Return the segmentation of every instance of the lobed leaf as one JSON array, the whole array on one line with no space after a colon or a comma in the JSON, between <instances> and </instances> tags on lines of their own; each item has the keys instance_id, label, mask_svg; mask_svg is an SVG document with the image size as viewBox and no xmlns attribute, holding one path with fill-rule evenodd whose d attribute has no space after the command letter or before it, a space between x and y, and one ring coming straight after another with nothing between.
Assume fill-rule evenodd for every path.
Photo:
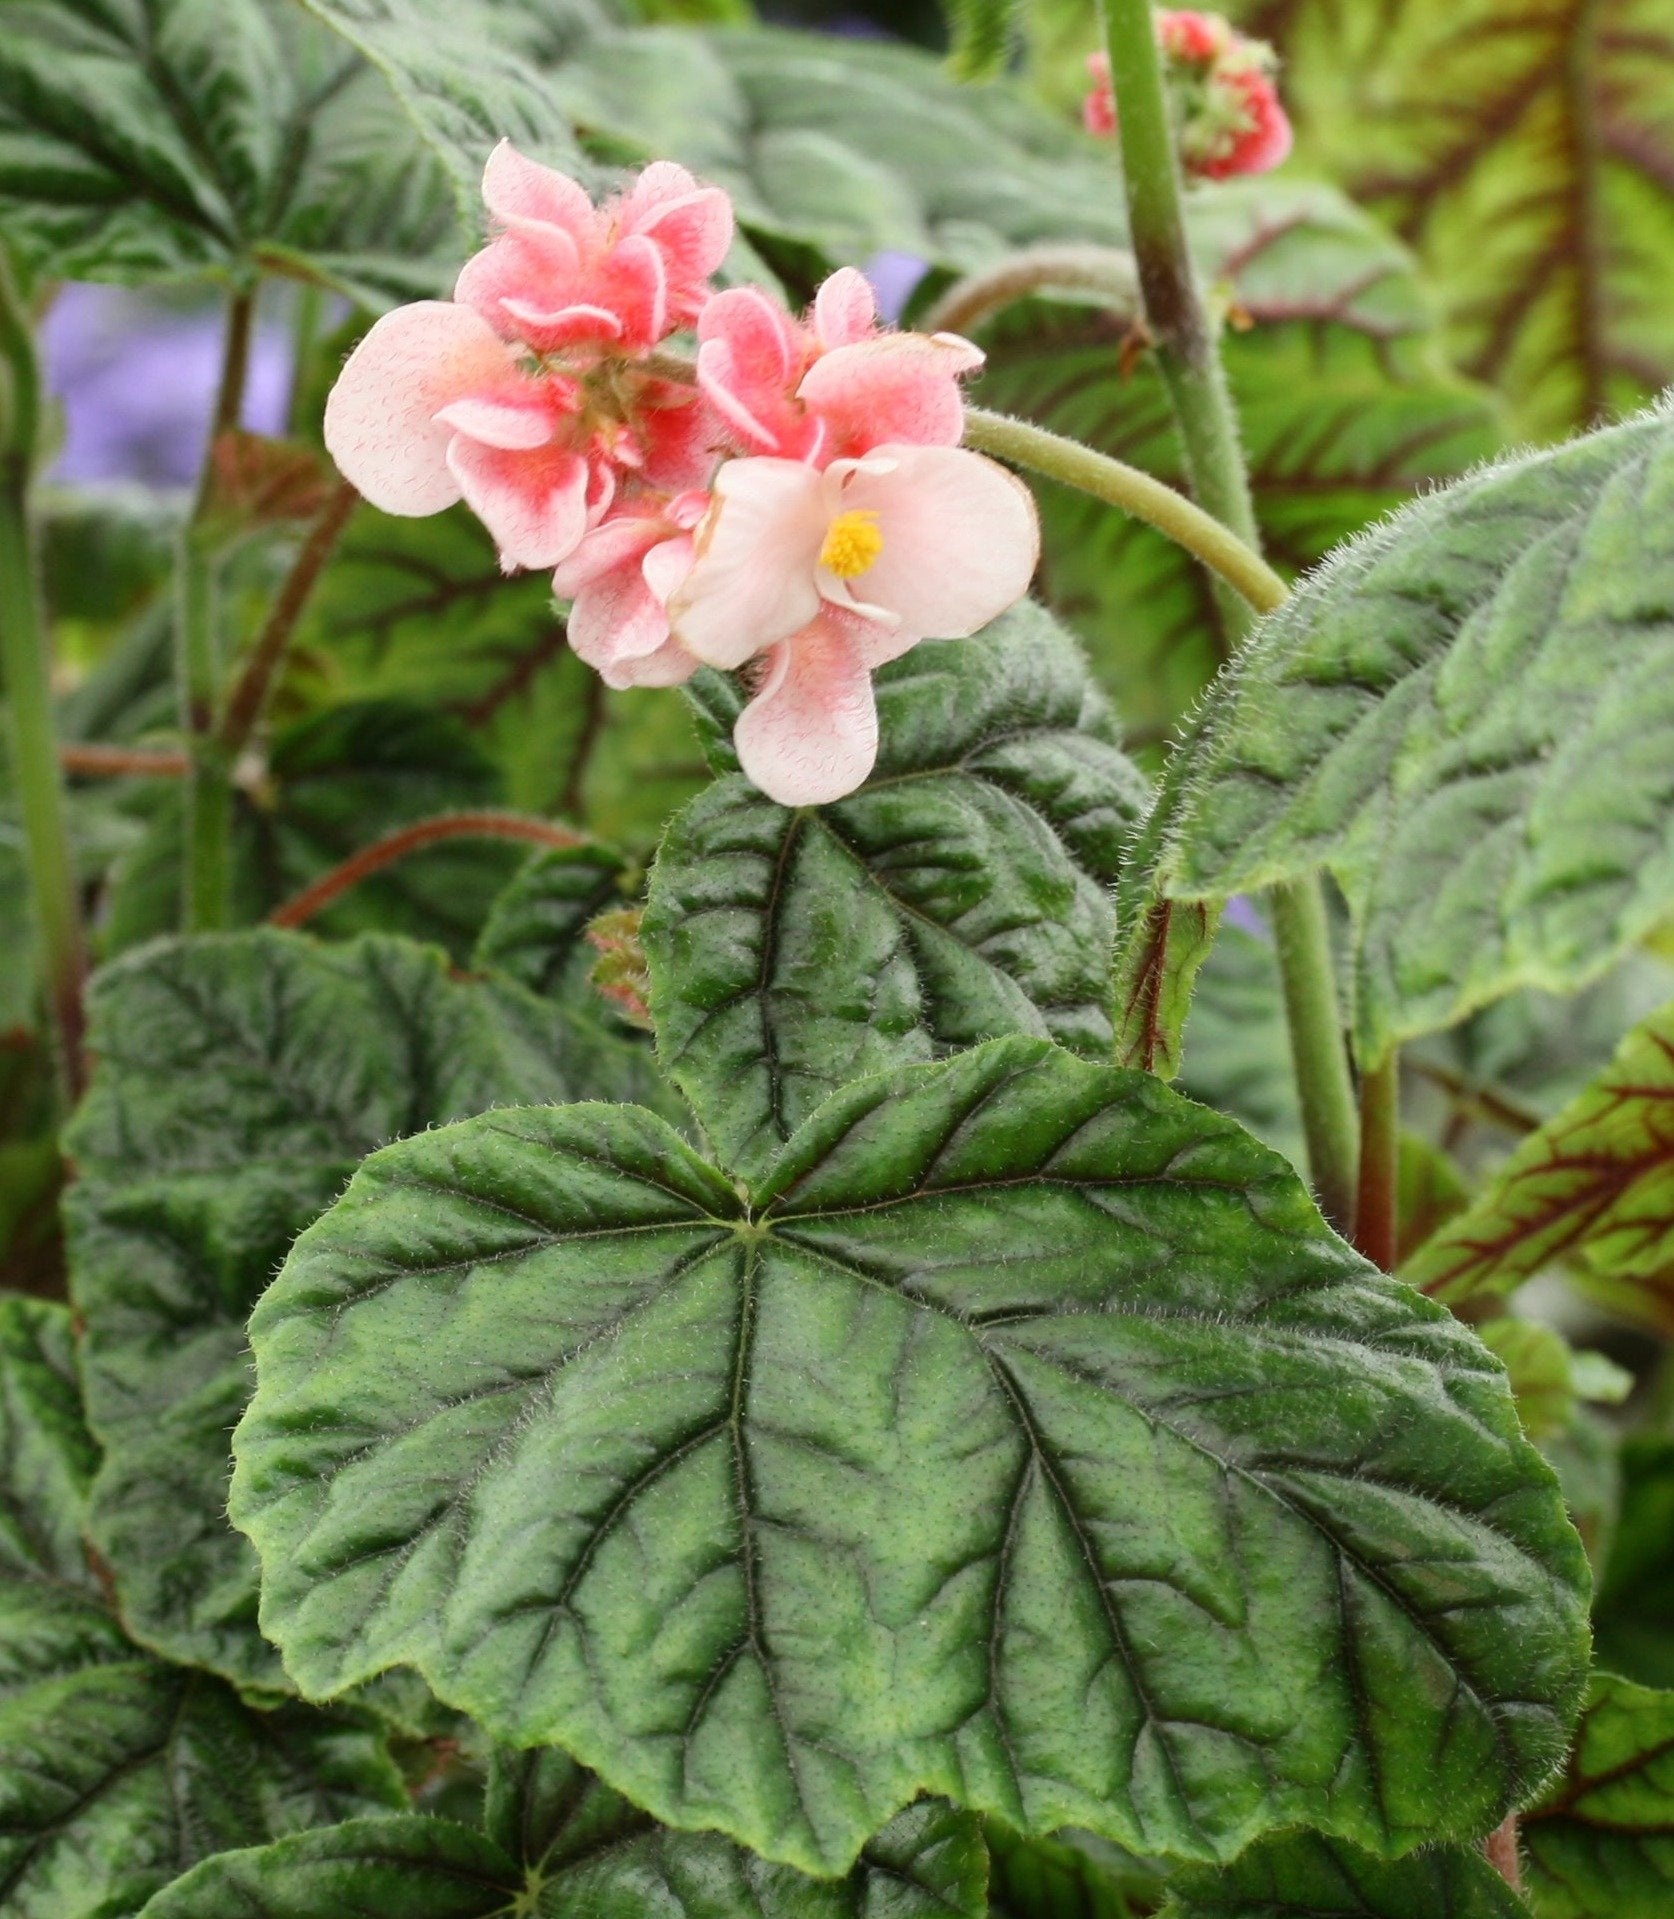
<instances>
[{"instance_id":1,"label":"lobed leaf","mask_svg":"<svg viewBox=\"0 0 1674 1919\"><path fill-rule=\"evenodd\" d=\"M1182 798L1162 873L1167 892L1183 898L1224 897L1325 866L1338 879L1354 921L1352 976L1357 1049L1368 1064L1404 1038L1439 1028L1522 986L1570 992L1602 973L1674 906L1674 811L1667 803L1674 752L1674 518L1674 416L1660 411L1555 451L1513 460L1410 505L1312 576L1291 602L1269 618L1207 699L1191 788Z\"/></svg>"},{"instance_id":2,"label":"lobed leaf","mask_svg":"<svg viewBox=\"0 0 1674 1919\"><path fill-rule=\"evenodd\" d=\"M1529 1908L1474 1848L1443 1847L1390 1862L1312 1833L1298 1833L1260 1842L1231 1866L1215 1872L1189 1870L1173 1878L1163 1919L1367 1919L1529 1919Z\"/></svg>"},{"instance_id":3,"label":"lobed leaf","mask_svg":"<svg viewBox=\"0 0 1674 1919\"><path fill-rule=\"evenodd\" d=\"M922 645L877 676L881 753L873 777L851 798L814 810L776 805L738 774L720 779L673 821L658 854L642 928L662 1057L729 1165L753 1175L831 1090L867 1073L924 1060L1008 1031L1045 1034L1095 1058L1109 1053L1108 960L1115 929L1109 891L1144 796L1144 781L1113 742L1113 723L1073 643L1038 607L1022 606L970 640Z\"/></svg>"},{"instance_id":4,"label":"lobed leaf","mask_svg":"<svg viewBox=\"0 0 1674 1919\"><path fill-rule=\"evenodd\" d=\"M1451 1301L1511 1290L1549 1261L1578 1258L1613 1301L1644 1317L1669 1322L1672 1308L1664 1290L1674 1283L1674 1006L1669 1006L1630 1031L1603 1076L1522 1143L1465 1210L1447 1223L1413 1260L1405 1276L1436 1297Z\"/></svg>"},{"instance_id":5,"label":"lobed leaf","mask_svg":"<svg viewBox=\"0 0 1674 1919\"><path fill-rule=\"evenodd\" d=\"M1674 1693L1655 1691L1605 1672L1594 1676L1575 1744L1561 1781L1526 1817L1523 1831L1531 1889L1542 1919L1662 1919L1674 1894Z\"/></svg>"},{"instance_id":6,"label":"lobed leaf","mask_svg":"<svg viewBox=\"0 0 1674 1919\"><path fill-rule=\"evenodd\" d=\"M365 1162L342 1200L302 1238L251 1319L259 1389L239 1428L230 1511L263 1556L263 1621L306 1694L325 1697L403 1661L508 1743L558 1742L662 1821L718 1828L764 1856L826 1875L847 1870L870 1832L920 1792L939 1792L1039 1833L1077 1823L1135 1850L1223 1858L1270 1828L1308 1821L1389 1851L1485 1829L1538 1782L1561 1753L1585 1658L1584 1562L1549 1473L1520 1436L1501 1369L1450 1315L1369 1267L1327 1231L1292 1171L1238 1128L1141 1075L1088 1064L1044 1041L1014 1038L851 1086L805 1122L746 1200L649 1113L593 1106L502 1113L414 1138Z\"/></svg>"},{"instance_id":7,"label":"lobed leaf","mask_svg":"<svg viewBox=\"0 0 1674 1919\"><path fill-rule=\"evenodd\" d=\"M586 1096L657 1098L646 1056L566 1010L538 1002L512 983L452 981L438 953L384 937L324 948L299 935L263 932L153 945L99 975L90 1000L94 1080L68 1138L80 1175L68 1200L72 1290L86 1324L82 1357L91 1421L105 1448L89 1521L132 1629L162 1651L256 1687L288 1688L276 1655L256 1631L256 1568L247 1545L224 1521L229 1435L250 1390L244 1321L298 1232L328 1206L360 1159L388 1140L510 1100Z\"/></svg>"}]
</instances>

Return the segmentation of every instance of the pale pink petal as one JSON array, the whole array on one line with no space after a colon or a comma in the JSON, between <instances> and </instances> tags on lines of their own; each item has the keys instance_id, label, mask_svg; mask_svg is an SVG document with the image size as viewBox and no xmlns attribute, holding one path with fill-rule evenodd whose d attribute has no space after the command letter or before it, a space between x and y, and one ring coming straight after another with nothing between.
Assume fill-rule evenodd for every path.
<instances>
[{"instance_id":1,"label":"pale pink petal","mask_svg":"<svg viewBox=\"0 0 1674 1919\"><path fill-rule=\"evenodd\" d=\"M688 681L702 664L672 637L654 652L621 662L616 669L617 677L606 682L621 687L669 687Z\"/></svg>"},{"instance_id":2,"label":"pale pink petal","mask_svg":"<svg viewBox=\"0 0 1674 1919\"><path fill-rule=\"evenodd\" d=\"M505 568L554 568L574 551L588 528L589 463L581 455L553 446L527 451L509 451L481 445L458 435L448 447L447 459L464 497L495 539Z\"/></svg>"},{"instance_id":3,"label":"pale pink petal","mask_svg":"<svg viewBox=\"0 0 1674 1919\"><path fill-rule=\"evenodd\" d=\"M580 296L581 260L575 241L568 233L554 228L512 230L497 237L464 264L455 282L454 299L474 308L509 337L523 332L508 320L508 310L515 304L538 313L561 310Z\"/></svg>"},{"instance_id":4,"label":"pale pink petal","mask_svg":"<svg viewBox=\"0 0 1674 1919\"><path fill-rule=\"evenodd\" d=\"M622 337L628 342L647 346L656 344L666 333L668 308L668 269L663 254L651 239L631 234L613 249L608 260L594 277L590 291L592 301L620 317Z\"/></svg>"},{"instance_id":5,"label":"pale pink petal","mask_svg":"<svg viewBox=\"0 0 1674 1919\"><path fill-rule=\"evenodd\" d=\"M733 236L733 211L727 195L717 188L701 188L669 199L637 215L631 227L625 223L624 230L653 240L665 257L672 278L688 283L704 281L723 262Z\"/></svg>"},{"instance_id":6,"label":"pale pink petal","mask_svg":"<svg viewBox=\"0 0 1674 1919\"><path fill-rule=\"evenodd\" d=\"M834 623L820 619L765 654L763 682L736 722L733 741L744 773L769 797L786 806L821 805L840 799L864 783L875 762L878 742L877 714L868 669L846 634Z\"/></svg>"},{"instance_id":7,"label":"pale pink petal","mask_svg":"<svg viewBox=\"0 0 1674 1919\"><path fill-rule=\"evenodd\" d=\"M544 307L536 303L509 297L501 302L502 311L516 323L519 336L547 353L570 344L609 342L620 339L626 331L621 317L612 307L580 300L563 306Z\"/></svg>"},{"instance_id":8,"label":"pale pink petal","mask_svg":"<svg viewBox=\"0 0 1674 1919\"><path fill-rule=\"evenodd\" d=\"M663 210L700 190L696 178L683 166L673 161L656 161L645 166L612 208L617 231L624 234L642 231Z\"/></svg>"},{"instance_id":9,"label":"pale pink petal","mask_svg":"<svg viewBox=\"0 0 1674 1919\"><path fill-rule=\"evenodd\" d=\"M434 513L460 499L460 488L446 461L451 428L436 423L437 412L473 392L501 387L516 374L515 358L486 321L469 307L431 300L401 307L379 319L352 353L329 396L324 415L324 443L342 473L374 506L396 515L417 517Z\"/></svg>"},{"instance_id":10,"label":"pale pink petal","mask_svg":"<svg viewBox=\"0 0 1674 1919\"><path fill-rule=\"evenodd\" d=\"M714 503L697 536L697 560L669 607L675 633L690 652L709 665L730 668L800 629L816 616L821 600L813 575L828 523L820 474L799 462L765 458L742 458L725 462L716 476Z\"/></svg>"},{"instance_id":11,"label":"pale pink petal","mask_svg":"<svg viewBox=\"0 0 1674 1919\"><path fill-rule=\"evenodd\" d=\"M662 541L648 552L641 563L641 570L647 585L665 607L690 573L695 557L695 542L690 535L685 534Z\"/></svg>"},{"instance_id":12,"label":"pale pink petal","mask_svg":"<svg viewBox=\"0 0 1674 1919\"><path fill-rule=\"evenodd\" d=\"M551 408L536 402L522 405L490 397L469 396L438 409L435 420L491 447L526 450L545 444L554 437L554 422Z\"/></svg>"},{"instance_id":13,"label":"pale pink petal","mask_svg":"<svg viewBox=\"0 0 1674 1919\"><path fill-rule=\"evenodd\" d=\"M699 317L698 382L706 397L746 446L765 452L784 452L785 426L793 423L796 412L788 392L802 359L802 346L790 316L757 288L735 288L711 297Z\"/></svg>"},{"instance_id":14,"label":"pale pink petal","mask_svg":"<svg viewBox=\"0 0 1674 1919\"><path fill-rule=\"evenodd\" d=\"M877 317L875 292L863 274L853 267L844 267L829 275L817 291L814 304L814 329L821 347L828 351L858 342L871 336L876 329Z\"/></svg>"},{"instance_id":15,"label":"pale pink petal","mask_svg":"<svg viewBox=\"0 0 1674 1919\"><path fill-rule=\"evenodd\" d=\"M885 444L957 446L963 434L964 410L957 379L982 361L981 351L951 335L928 337L909 334L888 334L825 354L808 371L797 390L798 397L826 421L838 452L850 454Z\"/></svg>"},{"instance_id":16,"label":"pale pink petal","mask_svg":"<svg viewBox=\"0 0 1674 1919\"><path fill-rule=\"evenodd\" d=\"M647 584L637 567L625 566L607 574L582 590L575 600L568 621L568 640L576 655L599 672L609 686L627 686L636 682L622 670L659 650L669 639L668 611Z\"/></svg>"},{"instance_id":17,"label":"pale pink petal","mask_svg":"<svg viewBox=\"0 0 1674 1919\"><path fill-rule=\"evenodd\" d=\"M875 512L884 545L872 567L849 583L856 598L893 612L902 622L896 638L958 638L972 634L1026 595L1039 553L1038 518L1030 489L1003 468L977 454L958 448L901 446L882 449L879 460L834 465L829 474L840 482L843 509Z\"/></svg>"},{"instance_id":18,"label":"pale pink petal","mask_svg":"<svg viewBox=\"0 0 1674 1919\"><path fill-rule=\"evenodd\" d=\"M580 185L559 172L523 157L508 141L502 140L491 154L485 168L482 189L484 202L493 217L508 225L534 221L564 230L579 243L589 238L597 218L590 197Z\"/></svg>"},{"instance_id":19,"label":"pale pink petal","mask_svg":"<svg viewBox=\"0 0 1674 1919\"><path fill-rule=\"evenodd\" d=\"M553 576L553 590L560 598L575 599L593 582L625 564L636 563L666 532L660 517L624 515L609 519L589 530L570 556L559 564Z\"/></svg>"}]
</instances>

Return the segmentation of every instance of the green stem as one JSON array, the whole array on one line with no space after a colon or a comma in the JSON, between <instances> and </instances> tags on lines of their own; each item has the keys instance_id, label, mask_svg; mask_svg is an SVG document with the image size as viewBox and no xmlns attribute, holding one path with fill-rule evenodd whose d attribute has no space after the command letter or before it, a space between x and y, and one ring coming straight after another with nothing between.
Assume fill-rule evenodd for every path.
<instances>
[{"instance_id":1,"label":"green stem","mask_svg":"<svg viewBox=\"0 0 1674 1919\"><path fill-rule=\"evenodd\" d=\"M84 1084L82 987L85 973L85 942L52 711L46 626L42 611L30 511L30 489L38 423L38 377L30 328L4 256L0 250L0 496L0 672L7 709L12 772L22 816L32 909L61 1082L67 1103L74 1103Z\"/></svg>"},{"instance_id":2,"label":"green stem","mask_svg":"<svg viewBox=\"0 0 1674 1919\"><path fill-rule=\"evenodd\" d=\"M1187 247L1180 173L1168 116L1151 0L1104 0L1106 35L1116 102L1130 233L1146 321L1177 424L1188 477L1199 506L1253 550L1261 545L1237 423ZM1358 1145L1355 1100L1335 986L1328 925L1320 883L1310 878L1274 888L1272 910L1293 1058L1315 1191L1326 1214L1342 1230L1351 1225L1356 1196ZM1221 593L1223 620L1235 645L1252 624L1248 604Z\"/></svg>"},{"instance_id":3,"label":"green stem","mask_svg":"<svg viewBox=\"0 0 1674 1919\"><path fill-rule=\"evenodd\" d=\"M183 926L189 932L224 928L230 920L232 799L231 762L216 733L222 667L218 634L218 551L211 525L217 441L239 421L255 309L253 292L239 289L229 300L221 369L194 506L178 542L176 584L175 663L179 715L189 760L184 799Z\"/></svg>"},{"instance_id":4,"label":"green stem","mask_svg":"<svg viewBox=\"0 0 1674 1919\"><path fill-rule=\"evenodd\" d=\"M1250 610L1270 611L1288 598L1288 588L1253 546L1189 499L1143 471L1025 421L971 407L966 408L965 444L1039 473L1116 506L1159 530L1193 555L1236 594L1246 620Z\"/></svg>"},{"instance_id":5,"label":"green stem","mask_svg":"<svg viewBox=\"0 0 1674 1919\"><path fill-rule=\"evenodd\" d=\"M1360 1090L1360 1136L1357 1204L1354 1217L1354 1243L1360 1252L1384 1271L1394 1271L1398 1245L1399 1051L1393 1047L1385 1059L1363 1075Z\"/></svg>"},{"instance_id":6,"label":"green stem","mask_svg":"<svg viewBox=\"0 0 1674 1919\"><path fill-rule=\"evenodd\" d=\"M1138 289L1133 256L1122 249L1093 246L1042 245L1021 249L988 268L952 283L919 319L917 329L930 334L949 331L962 334L1012 304L1040 291L1090 293L1119 319L1130 323L1138 317Z\"/></svg>"}]
</instances>

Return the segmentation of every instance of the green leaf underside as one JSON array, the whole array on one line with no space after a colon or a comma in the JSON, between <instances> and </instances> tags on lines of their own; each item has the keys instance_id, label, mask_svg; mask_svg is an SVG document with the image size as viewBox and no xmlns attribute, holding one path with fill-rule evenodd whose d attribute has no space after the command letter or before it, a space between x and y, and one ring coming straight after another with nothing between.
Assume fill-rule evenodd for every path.
<instances>
[{"instance_id":1,"label":"green leaf underside","mask_svg":"<svg viewBox=\"0 0 1674 1919\"><path fill-rule=\"evenodd\" d=\"M208 1861L145 1908L149 1919L339 1919L348 1911L411 1919L487 1919L510 1912L536 1919L727 1919L984 1919L985 1858L977 1823L937 1802L923 1802L907 1810L869 1842L854 1869L841 1881L818 1881L753 1856L717 1834L668 1831L557 1752L547 1751L498 1757L490 1780L486 1834L438 1818L363 1820Z\"/></svg>"},{"instance_id":2,"label":"green leaf underside","mask_svg":"<svg viewBox=\"0 0 1674 1919\"><path fill-rule=\"evenodd\" d=\"M253 1713L221 1682L154 1661L129 1642L103 1603L82 1545L86 1490L97 1456L76 1391L68 1311L42 1301L0 1297L0 1907L13 1919L72 1919L134 1912L149 1894L212 1850L265 1840L289 1829L399 1804L399 1780L367 1730L299 1706L274 1714Z\"/></svg>"},{"instance_id":3,"label":"green leaf underside","mask_svg":"<svg viewBox=\"0 0 1674 1919\"><path fill-rule=\"evenodd\" d=\"M1434 1296L1452 1302L1487 1290L1508 1291L1548 1262L1567 1257L1582 1258L1613 1301L1644 1317L1674 1326L1674 1101L1674 1011L1671 1005L1631 1030L1601 1078L1522 1143L1465 1211L1453 1219L1421 1250L1406 1276Z\"/></svg>"},{"instance_id":4,"label":"green leaf underside","mask_svg":"<svg viewBox=\"0 0 1674 1919\"><path fill-rule=\"evenodd\" d=\"M1195 247L1207 279L1222 284L1253 326L1226 334L1222 351L1237 406L1266 553L1287 575L1300 571L1424 484L1456 477L1502 445L1490 397L1443 373L1433 360L1433 318L1419 292L1410 258L1377 225L1328 186L1280 177L1196 192L1189 203ZM1231 651L1210 577L1185 551L1140 521L1070 489L1043 482L1042 596L1083 637L1132 737L1159 743ZM976 393L984 404L1025 415L1184 488L1186 481L1167 396L1150 356L1122 353L1132 317L1054 298L1017 304L980 332L989 357Z\"/></svg>"},{"instance_id":5,"label":"green leaf underside","mask_svg":"<svg viewBox=\"0 0 1674 1919\"><path fill-rule=\"evenodd\" d=\"M441 290L446 256L458 245L455 215L439 170L410 133L382 81L361 60L289 6L231 0L12 0L0 49L0 217L23 260L58 277L146 282L214 270L243 275L260 265L322 280L374 307Z\"/></svg>"},{"instance_id":6,"label":"green leaf underside","mask_svg":"<svg viewBox=\"0 0 1674 1919\"><path fill-rule=\"evenodd\" d=\"M1666 317L1674 289L1674 46L1664 0L1545 0L1513 8L1498 0L1411 0L1387 9L1346 6L1327 0L1257 0L1239 11L1281 45L1286 100L1297 120L1302 157L1387 218L1413 243L1442 299L1452 356L1506 393L1519 432L1556 436L1639 404L1674 377Z\"/></svg>"},{"instance_id":7,"label":"green leaf underside","mask_svg":"<svg viewBox=\"0 0 1674 1919\"><path fill-rule=\"evenodd\" d=\"M1225 1857L1267 1828L1308 1819L1386 1849L1489 1826L1556 1761L1581 1677L1583 1561L1548 1472L1520 1437L1500 1369L1451 1317L1370 1269L1324 1229L1294 1174L1237 1128L1143 1076L1093 1066L1040 1041L1012 1039L847 1089L802 1128L756 1189L754 1212L658 1120L627 1108L507 1112L413 1139L366 1162L342 1201L302 1238L250 1322L260 1389L238 1432L231 1511L264 1558L263 1620L306 1693L326 1696L401 1661L513 1744L559 1742L661 1820L716 1827L767 1856L819 1873L846 1871L867 1835L923 1790L1031 1828L1084 1825L1136 1850Z\"/></svg>"},{"instance_id":8,"label":"green leaf underside","mask_svg":"<svg viewBox=\"0 0 1674 1919\"><path fill-rule=\"evenodd\" d=\"M1565 1774L1554 1789L1526 1818L1524 1837L1532 1895L1542 1919L1664 1919L1674 1901L1674 1693L1649 1689L1610 1674L1596 1674Z\"/></svg>"},{"instance_id":9,"label":"green leaf underside","mask_svg":"<svg viewBox=\"0 0 1674 1919\"><path fill-rule=\"evenodd\" d=\"M1023 606L973 639L922 645L878 675L881 753L874 777L851 798L820 809L780 808L738 775L721 779L674 820L657 858L642 929L662 1056L728 1164L752 1175L833 1089L867 1073L919 1062L1009 1031L1048 1035L1095 1058L1109 1055L1108 962L1115 927L1109 892L1144 797L1144 781L1112 741L1113 724L1073 642L1037 607Z\"/></svg>"},{"instance_id":10,"label":"green leaf underside","mask_svg":"<svg viewBox=\"0 0 1674 1919\"><path fill-rule=\"evenodd\" d=\"M1171 1879L1164 1919L1399 1919L1529 1919L1529 1908L1476 1850L1454 1845L1387 1862L1309 1832L1262 1841L1231 1866L1214 1872L1192 1868Z\"/></svg>"},{"instance_id":11,"label":"green leaf underside","mask_svg":"<svg viewBox=\"0 0 1674 1919\"><path fill-rule=\"evenodd\" d=\"M330 1203L362 1157L391 1139L504 1102L594 1095L655 1100L645 1054L507 983L451 981L439 953L377 936L326 949L299 935L271 931L151 947L103 973L92 994L94 1081L69 1140L80 1173L69 1202L73 1293L87 1323L82 1356L92 1424L108 1451L93 1492L92 1535L111 1567L130 1627L159 1649L251 1685L286 1687L276 1654L257 1634L254 1556L224 1520L229 1435L250 1388L244 1321L296 1234Z\"/></svg>"},{"instance_id":12,"label":"green leaf underside","mask_svg":"<svg viewBox=\"0 0 1674 1919\"><path fill-rule=\"evenodd\" d=\"M1521 986L1573 992L1669 914L1674 893L1674 416L1658 412L1554 452L1511 461L1409 506L1323 568L1261 629L1205 705L1207 732L1164 871L1167 890L1183 897L1223 897L1325 866L1337 876L1355 921L1353 976L1357 1048L1368 1063L1405 1038L1439 1028Z\"/></svg>"}]
</instances>

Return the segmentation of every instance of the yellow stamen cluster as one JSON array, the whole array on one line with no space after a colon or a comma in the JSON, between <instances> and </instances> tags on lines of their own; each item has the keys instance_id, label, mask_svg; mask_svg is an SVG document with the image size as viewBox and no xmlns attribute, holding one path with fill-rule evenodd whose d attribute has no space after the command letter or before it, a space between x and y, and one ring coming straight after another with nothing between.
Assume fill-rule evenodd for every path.
<instances>
[{"instance_id":1,"label":"yellow stamen cluster","mask_svg":"<svg viewBox=\"0 0 1674 1919\"><path fill-rule=\"evenodd\" d=\"M830 524L819 556L819 564L840 579L848 580L865 573L874 565L882 551L884 542L875 511L851 510L838 515Z\"/></svg>"}]
</instances>

